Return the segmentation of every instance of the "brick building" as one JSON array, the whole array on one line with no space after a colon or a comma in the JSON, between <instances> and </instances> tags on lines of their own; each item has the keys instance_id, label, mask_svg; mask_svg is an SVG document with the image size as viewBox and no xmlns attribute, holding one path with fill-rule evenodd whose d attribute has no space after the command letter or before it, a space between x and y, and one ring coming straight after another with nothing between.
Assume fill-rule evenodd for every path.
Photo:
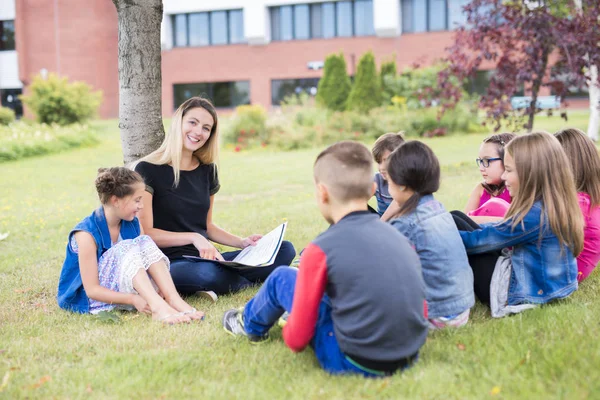
<instances>
[{"instance_id":1,"label":"brick building","mask_svg":"<svg viewBox=\"0 0 600 400\"><path fill-rule=\"evenodd\" d=\"M400 69L415 63L428 64L440 57L452 39L452 29L465 21L460 7L469 0L337 0L163 0L164 14L161 31L162 59L162 100L163 114L168 117L183 100L193 95L202 94L210 96L218 108L230 108L240 104L261 104L268 108L278 105L285 95L305 90L314 93L322 71L322 63L328 54L341 51L345 54L350 75L354 73L359 57L371 49L379 62L395 57ZM110 0L64 0L0 0L0 93L2 104L18 109L17 94L26 89L33 76L39 73L55 72L72 80L84 80L104 93L104 100L99 113L103 118L118 117L118 38L116 9Z\"/></svg>"}]
</instances>

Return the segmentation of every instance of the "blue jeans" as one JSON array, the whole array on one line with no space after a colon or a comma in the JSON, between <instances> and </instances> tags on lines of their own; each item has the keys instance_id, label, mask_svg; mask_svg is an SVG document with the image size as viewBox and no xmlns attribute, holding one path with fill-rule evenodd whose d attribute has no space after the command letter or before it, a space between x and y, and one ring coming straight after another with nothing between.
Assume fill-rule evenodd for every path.
<instances>
[{"instance_id":1,"label":"blue jeans","mask_svg":"<svg viewBox=\"0 0 600 400\"><path fill-rule=\"evenodd\" d=\"M248 333L261 336L266 333L285 311L291 312L298 269L282 267L273 272L255 296L246 304L243 316L245 329ZM332 374L346 374L350 373L361 374L368 377L378 377L382 375L363 370L349 361L345 354L341 351L335 335L331 313L331 306L329 298L325 294L319 306L319 314L314 335L310 343L321 366L324 370Z\"/></svg>"},{"instance_id":2,"label":"blue jeans","mask_svg":"<svg viewBox=\"0 0 600 400\"><path fill-rule=\"evenodd\" d=\"M211 290L218 294L225 294L239 291L254 284L263 282L278 266L290 264L296 254L293 244L287 241L283 241L273 264L267 267L236 269L224 267L215 262L203 260L199 261L182 258L171 260L170 272L177 290L183 294L191 294L203 290ZM223 258L228 261L232 260L238 255L240 251L222 253Z\"/></svg>"}]
</instances>

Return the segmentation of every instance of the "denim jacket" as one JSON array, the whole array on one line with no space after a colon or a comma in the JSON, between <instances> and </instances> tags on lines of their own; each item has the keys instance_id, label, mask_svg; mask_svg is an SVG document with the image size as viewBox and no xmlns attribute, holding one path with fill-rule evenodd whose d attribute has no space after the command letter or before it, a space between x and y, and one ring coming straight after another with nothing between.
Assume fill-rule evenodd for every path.
<instances>
[{"instance_id":1,"label":"denim jacket","mask_svg":"<svg viewBox=\"0 0 600 400\"><path fill-rule=\"evenodd\" d=\"M505 221L498 224L486 224L481 229L470 232L462 231L460 233L468 253L475 254L488 252L508 247L513 247L511 259L512 267L508 296L508 305L516 305L524 303L542 304L558 298L563 298L568 296L577 289L577 267L576 260L571 251L566 245L561 246L559 240L551 230L547 216L544 216L544 225L540 224L543 209L541 201L536 201L521 223L513 229L511 220Z\"/></svg>"},{"instance_id":2,"label":"denim jacket","mask_svg":"<svg viewBox=\"0 0 600 400\"><path fill-rule=\"evenodd\" d=\"M73 234L79 231L85 231L91 234L94 239L97 246L97 259L99 260L103 253L107 251L112 245L110 235L103 208L100 207L79 223L75 227L69 234L66 249L66 256L59 279L57 299L59 306L64 309L80 313L87 313L89 310L89 299L86 294L83 285L80 272L78 254L74 252L70 245ZM140 235L140 226L137 218L131 221L121 220L120 236L124 239L132 239Z\"/></svg>"},{"instance_id":3,"label":"denim jacket","mask_svg":"<svg viewBox=\"0 0 600 400\"><path fill-rule=\"evenodd\" d=\"M426 285L426 296L428 307L429 318L445 317L459 314L474 306L475 301L473 287L473 274L469 264L466 252L451 214L447 212L441 203L434 199L433 195L427 195L421 198L417 207L414 211L391 221L391 224L411 241L421 260L423 277Z\"/></svg>"}]
</instances>

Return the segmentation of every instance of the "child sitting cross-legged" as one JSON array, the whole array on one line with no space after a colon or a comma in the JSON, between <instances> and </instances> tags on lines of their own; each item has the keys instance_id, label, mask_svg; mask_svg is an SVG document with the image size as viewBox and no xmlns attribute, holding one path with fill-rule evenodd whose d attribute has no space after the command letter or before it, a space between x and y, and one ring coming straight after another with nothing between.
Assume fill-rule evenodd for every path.
<instances>
[{"instance_id":1,"label":"child sitting cross-legged","mask_svg":"<svg viewBox=\"0 0 600 400\"><path fill-rule=\"evenodd\" d=\"M388 158L387 169L390 193L400 208L399 213L389 222L412 242L420 258L426 290L430 328L458 327L466 324L469 318L470 308L474 306L475 300L473 286L473 275L461 237L451 215L433 195L440 187L440 167L438 159L430 148L422 142L410 141L397 148Z\"/></svg>"},{"instance_id":2,"label":"child sitting cross-legged","mask_svg":"<svg viewBox=\"0 0 600 400\"><path fill-rule=\"evenodd\" d=\"M267 339L269 330L285 311L291 312L282 333L284 341L293 352L300 352L310 343L321 366L332 374L354 373L370 377L385 376L408 367L416 360L421 347L425 342L428 328L424 314L425 290L418 256L405 237L368 210L367 203L374 191L372 179L372 162L368 149L363 145L355 142L345 141L330 146L317 157L314 167L317 203L322 215L332 225L308 245L301 258L299 270L288 267L277 268L268 278L255 297L248 302L243 309L233 309L226 312L223 318L223 326L228 333L247 337L252 343Z\"/></svg>"}]
</instances>

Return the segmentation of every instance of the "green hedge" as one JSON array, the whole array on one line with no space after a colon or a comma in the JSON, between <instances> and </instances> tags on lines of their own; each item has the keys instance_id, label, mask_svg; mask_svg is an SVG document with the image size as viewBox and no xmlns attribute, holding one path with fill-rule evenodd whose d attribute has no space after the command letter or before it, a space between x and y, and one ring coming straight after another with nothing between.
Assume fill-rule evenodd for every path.
<instances>
[{"instance_id":1,"label":"green hedge","mask_svg":"<svg viewBox=\"0 0 600 400\"><path fill-rule=\"evenodd\" d=\"M89 126L76 124L66 127L62 127L57 125L37 124L29 124L25 122L19 122L6 126L0 126L0 162L4 162L29 157L59 152L70 149L87 146L91 146L97 144L99 140L96 134Z\"/></svg>"},{"instance_id":2,"label":"green hedge","mask_svg":"<svg viewBox=\"0 0 600 400\"><path fill-rule=\"evenodd\" d=\"M13 122L15 121L15 113L12 109L5 107L0 106L0 126L3 125L8 125Z\"/></svg>"}]
</instances>

